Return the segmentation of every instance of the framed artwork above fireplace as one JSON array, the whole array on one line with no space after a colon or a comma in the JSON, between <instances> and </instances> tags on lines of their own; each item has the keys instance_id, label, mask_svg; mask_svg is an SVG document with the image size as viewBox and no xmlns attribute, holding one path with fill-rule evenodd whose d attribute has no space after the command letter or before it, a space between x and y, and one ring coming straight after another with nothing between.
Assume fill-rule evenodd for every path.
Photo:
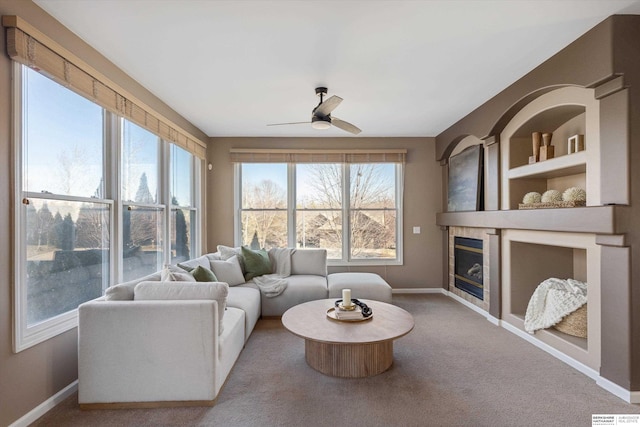
<instances>
[{"instance_id":1,"label":"framed artwork above fireplace","mask_svg":"<svg viewBox=\"0 0 640 427\"><path fill-rule=\"evenodd\" d=\"M450 212L461 211L475 211L482 210L483 166L483 145L475 145L465 149L461 152L449 158L448 179L448 206L447 210Z\"/></svg>"}]
</instances>

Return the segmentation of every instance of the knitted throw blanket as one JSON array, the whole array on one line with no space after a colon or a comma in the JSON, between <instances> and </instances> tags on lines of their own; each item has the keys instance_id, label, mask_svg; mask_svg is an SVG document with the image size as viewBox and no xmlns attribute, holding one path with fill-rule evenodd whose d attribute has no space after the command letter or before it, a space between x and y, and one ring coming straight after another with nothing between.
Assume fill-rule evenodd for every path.
<instances>
[{"instance_id":1,"label":"knitted throw blanket","mask_svg":"<svg viewBox=\"0 0 640 427\"><path fill-rule=\"evenodd\" d=\"M291 273L291 256L295 250L294 248L274 248L269 250L269 256L274 268L274 274L269 274L256 277L253 278L253 282L257 285L261 292L265 297L272 298L281 294L287 287L288 283L286 279Z\"/></svg>"},{"instance_id":2,"label":"knitted throw blanket","mask_svg":"<svg viewBox=\"0 0 640 427\"><path fill-rule=\"evenodd\" d=\"M578 309L587 302L587 283L572 279L565 279L549 278L542 282L535 290L528 304L525 317L524 326L525 330L530 333L534 333L536 330L548 328L558 323L566 316Z\"/></svg>"}]
</instances>

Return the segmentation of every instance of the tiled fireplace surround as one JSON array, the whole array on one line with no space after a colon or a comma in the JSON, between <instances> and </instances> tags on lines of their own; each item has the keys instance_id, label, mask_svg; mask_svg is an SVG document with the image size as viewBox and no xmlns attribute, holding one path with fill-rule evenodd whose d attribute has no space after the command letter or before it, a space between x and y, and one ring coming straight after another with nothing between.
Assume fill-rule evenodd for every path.
<instances>
[{"instance_id":1,"label":"tiled fireplace surround","mask_svg":"<svg viewBox=\"0 0 640 427\"><path fill-rule=\"evenodd\" d=\"M449 276L448 287L448 291L489 313L490 303L490 255L489 230L482 228L458 227L449 227L448 240L448 256L449 261L448 276ZM455 288L454 279L455 263L454 252L454 237L463 237L483 240L483 301L456 287Z\"/></svg>"}]
</instances>

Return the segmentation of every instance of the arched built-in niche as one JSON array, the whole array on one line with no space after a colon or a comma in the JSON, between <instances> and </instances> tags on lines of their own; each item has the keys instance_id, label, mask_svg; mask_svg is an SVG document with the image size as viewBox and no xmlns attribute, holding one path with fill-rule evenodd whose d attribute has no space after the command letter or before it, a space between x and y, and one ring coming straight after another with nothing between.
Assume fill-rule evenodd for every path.
<instances>
[{"instance_id":1,"label":"arched built-in niche","mask_svg":"<svg viewBox=\"0 0 640 427\"><path fill-rule=\"evenodd\" d=\"M576 87L565 87L544 94L522 108L507 124L500 135L501 185L502 190L501 209L517 209L525 194L532 191L542 193L552 189L562 192L570 187L579 187L587 191L587 206L600 205L600 188L599 184L600 168L598 156L600 151L599 130L599 101L594 98L594 90ZM529 163L529 157L533 155L532 140L532 132L552 132L552 143L555 153L551 159ZM581 134L584 138L584 145L580 151L568 153L568 138Z\"/></svg>"}]
</instances>

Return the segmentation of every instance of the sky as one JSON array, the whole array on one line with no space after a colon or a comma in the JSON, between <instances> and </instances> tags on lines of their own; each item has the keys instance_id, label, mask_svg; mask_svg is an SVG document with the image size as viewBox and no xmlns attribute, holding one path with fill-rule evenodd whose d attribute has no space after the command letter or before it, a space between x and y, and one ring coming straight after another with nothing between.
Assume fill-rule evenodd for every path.
<instances>
[{"instance_id":1,"label":"sky","mask_svg":"<svg viewBox=\"0 0 640 427\"><path fill-rule=\"evenodd\" d=\"M23 116L25 124L23 131L27 144L23 161L25 176L29 178L24 190L37 193L46 192L92 198L101 183L103 159L103 108L27 67L23 67L24 104ZM125 159L122 165L123 200L133 200L139 185L142 172L146 173L149 188L154 197L157 192L159 172L158 163L158 137L133 123L123 120L124 146ZM170 184L171 190L181 205L186 206L192 203L190 191L191 175L190 153L177 146L171 145L172 168L176 171Z\"/></svg>"}]
</instances>

